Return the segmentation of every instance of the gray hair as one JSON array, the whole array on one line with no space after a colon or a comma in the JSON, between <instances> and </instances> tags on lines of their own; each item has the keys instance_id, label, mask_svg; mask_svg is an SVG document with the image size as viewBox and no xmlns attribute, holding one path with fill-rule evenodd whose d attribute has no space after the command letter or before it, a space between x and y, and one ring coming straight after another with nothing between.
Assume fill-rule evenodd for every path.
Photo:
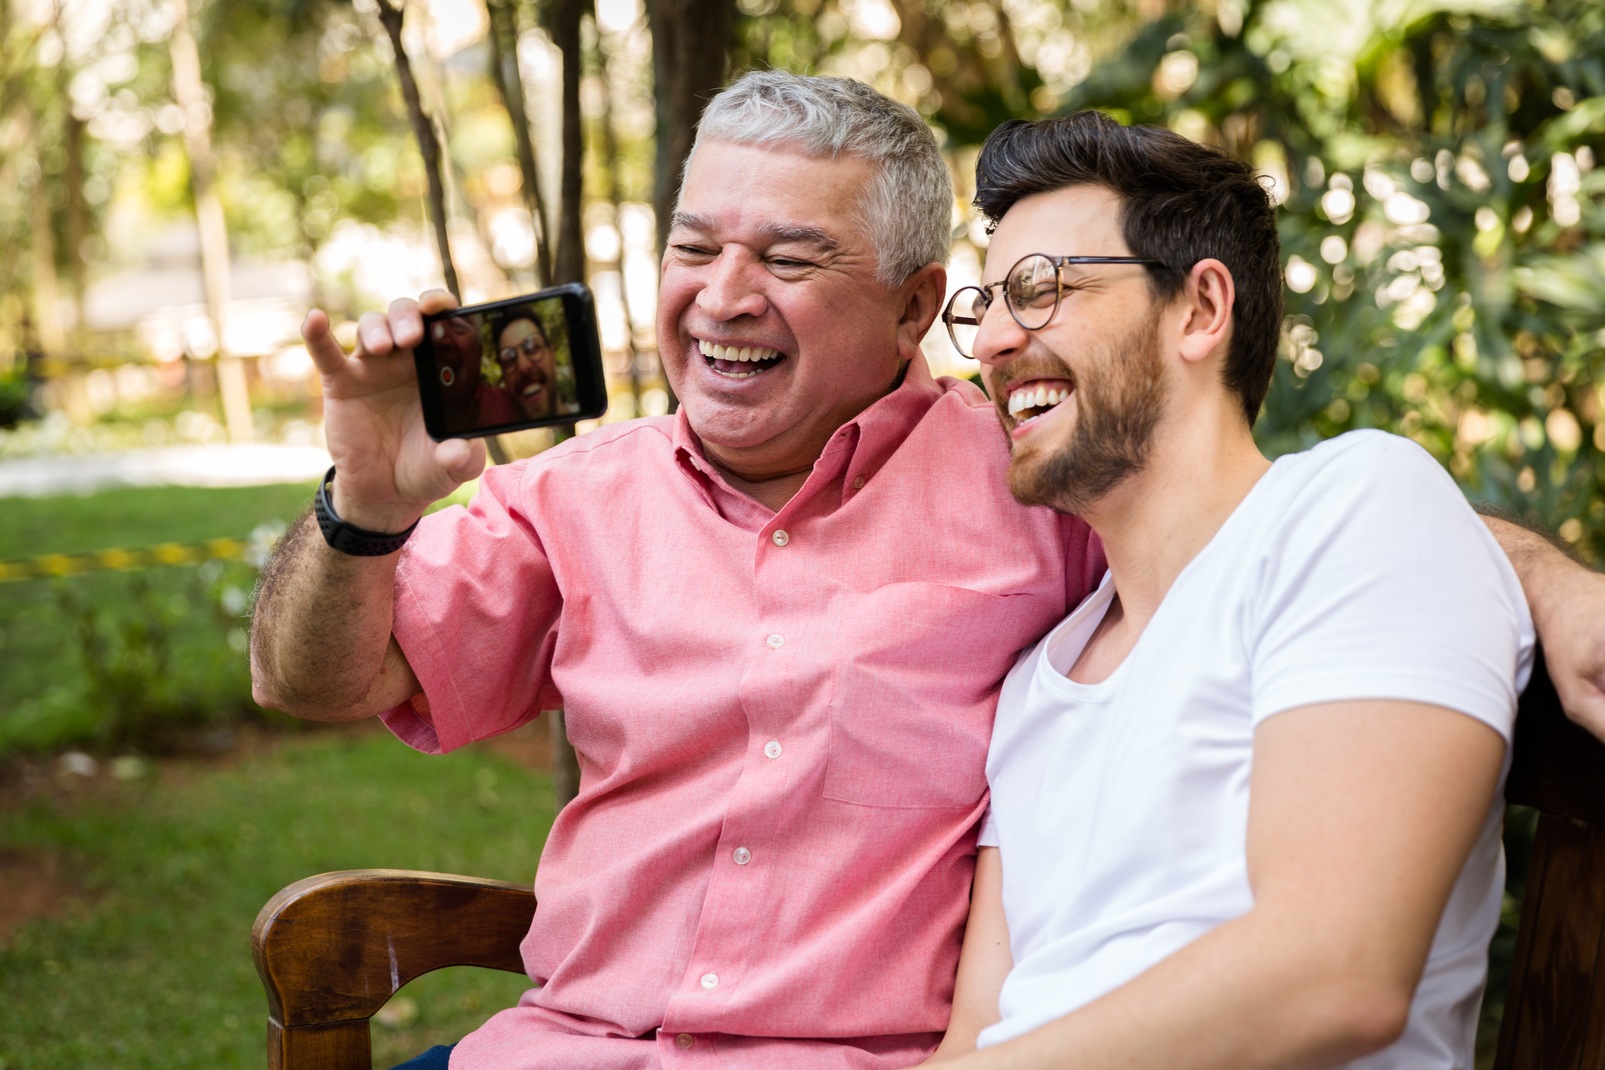
<instances>
[{"instance_id":1,"label":"gray hair","mask_svg":"<svg viewBox=\"0 0 1605 1070\"><path fill-rule=\"evenodd\" d=\"M771 70L750 72L714 97L703 113L687 165L704 138L748 145L792 147L811 156L856 156L878 165L858 214L877 253L877 279L889 286L898 286L928 263L946 264L951 238L953 194L950 176L932 132L914 110L857 81L846 78L807 76Z\"/></svg>"}]
</instances>

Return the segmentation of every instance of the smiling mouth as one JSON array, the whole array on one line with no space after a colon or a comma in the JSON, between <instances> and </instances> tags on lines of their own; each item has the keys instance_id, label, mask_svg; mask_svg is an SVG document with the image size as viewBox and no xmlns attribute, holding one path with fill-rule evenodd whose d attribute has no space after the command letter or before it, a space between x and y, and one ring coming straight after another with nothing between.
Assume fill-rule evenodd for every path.
<instances>
[{"instance_id":1,"label":"smiling mouth","mask_svg":"<svg viewBox=\"0 0 1605 1070\"><path fill-rule=\"evenodd\" d=\"M760 347L721 345L697 339L697 349L712 370L723 377L735 379L745 379L754 377L774 367L785 359L784 354L772 349Z\"/></svg>"},{"instance_id":2,"label":"smiling mouth","mask_svg":"<svg viewBox=\"0 0 1605 1070\"><path fill-rule=\"evenodd\" d=\"M1074 392L1073 384L1067 380L1035 380L1008 389L1007 412L1016 430L1026 427L1070 398Z\"/></svg>"}]
</instances>

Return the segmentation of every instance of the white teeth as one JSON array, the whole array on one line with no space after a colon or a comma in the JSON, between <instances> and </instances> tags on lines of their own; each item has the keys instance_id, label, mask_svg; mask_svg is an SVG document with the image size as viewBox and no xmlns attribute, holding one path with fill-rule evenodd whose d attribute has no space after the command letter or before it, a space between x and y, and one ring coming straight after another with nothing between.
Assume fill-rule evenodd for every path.
<instances>
[{"instance_id":1,"label":"white teeth","mask_svg":"<svg viewBox=\"0 0 1605 1070\"><path fill-rule=\"evenodd\" d=\"M1011 394L1008 400L1008 411L1010 416L1016 416L1028 409L1046 409L1057 405L1069 397L1070 390L1062 388L1051 388L1039 385L1036 389L1023 389Z\"/></svg>"},{"instance_id":2,"label":"white teeth","mask_svg":"<svg viewBox=\"0 0 1605 1070\"><path fill-rule=\"evenodd\" d=\"M697 344L702 355L710 359L740 362L755 362L775 357L779 355L775 350L759 347L742 347L721 345L699 340Z\"/></svg>"}]
</instances>

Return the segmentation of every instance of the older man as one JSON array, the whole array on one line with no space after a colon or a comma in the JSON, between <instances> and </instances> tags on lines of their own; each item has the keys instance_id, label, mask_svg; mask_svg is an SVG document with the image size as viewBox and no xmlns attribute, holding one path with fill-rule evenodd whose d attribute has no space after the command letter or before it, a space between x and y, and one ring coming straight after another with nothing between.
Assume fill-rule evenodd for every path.
<instances>
[{"instance_id":1,"label":"older man","mask_svg":"<svg viewBox=\"0 0 1605 1070\"><path fill-rule=\"evenodd\" d=\"M683 407L677 416L610 425L527 462L489 470L471 507L431 515L399 554L342 554L308 522L291 533L265 576L252 648L259 700L303 715L330 719L379 715L408 743L435 752L508 730L561 705L582 766L580 790L550 832L536 884L540 907L524 953L536 989L456 1047L453 1067L629 1068L711 1060L727 1066L873 1068L909 1065L929 1053L945 1029L985 790L983 762L998 685L1017 653L1086 592L1097 561L1084 524L1010 501L990 406L970 384L933 380L917 348L943 301L952 193L931 133L913 112L854 82L752 74L719 97L704 116L665 254L659 303L659 350ZM420 338L419 305L403 301L360 322L358 352L343 354L316 312L305 334L324 377L328 439L336 470L323 511L334 543L385 552L436 498L481 469L478 443L428 441L419 422L407 349Z\"/></svg>"},{"instance_id":2,"label":"older man","mask_svg":"<svg viewBox=\"0 0 1605 1070\"><path fill-rule=\"evenodd\" d=\"M525 724L541 710L563 706L583 770L578 794L551 830L536 882L540 908L524 950L535 989L456 1048L453 1067L631 1068L707 1060L734 1067L902 1067L930 1052L946 1025L985 795L984 760L997 690L1015 655L1082 597L1103 563L1081 522L1011 502L991 405L969 384L933 379L917 349L943 298L951 203L950 181L932 136L915 114L856 83L769 73L747 75L705 113L664 258L658 329L661 357L683 405L679 415L608 426L524 463L488 471L472 506L434 514L395 552L427 505L482 469L480 444L429 441L418 416L408 350L421 336L420 306L404 301L361 320L356 354L342 353L320 312L304 328L324 381L328 441L337 472L322 494L323 537L310 519L290 533L264 577L252 641L257 695L264 704L327 720L379 715L408 743L442 751Z\"/></svg>"}]
</instances>

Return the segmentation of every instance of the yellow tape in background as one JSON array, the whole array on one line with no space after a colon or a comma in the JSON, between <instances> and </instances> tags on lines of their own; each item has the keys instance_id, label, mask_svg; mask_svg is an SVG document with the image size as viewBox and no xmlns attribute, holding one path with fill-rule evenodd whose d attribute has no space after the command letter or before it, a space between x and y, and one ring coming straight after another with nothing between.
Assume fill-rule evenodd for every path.
<instances>
[{"instance_id":1,"label":"yellow tape in background","mask_svg":"<svg viewBox=\"0 0 1605 1070\"><path fill-rule=\"evenodd\" d=\"M164 543L142 550L111 549L85 554L50 554L18 561L0 561L0 583L42 578L78 575L100 571L127 571L151 567L194 564L209 560L242 560L252 545L247 541L228 538L220 538L193 544Z\"/></svg>"}]
</instances>

